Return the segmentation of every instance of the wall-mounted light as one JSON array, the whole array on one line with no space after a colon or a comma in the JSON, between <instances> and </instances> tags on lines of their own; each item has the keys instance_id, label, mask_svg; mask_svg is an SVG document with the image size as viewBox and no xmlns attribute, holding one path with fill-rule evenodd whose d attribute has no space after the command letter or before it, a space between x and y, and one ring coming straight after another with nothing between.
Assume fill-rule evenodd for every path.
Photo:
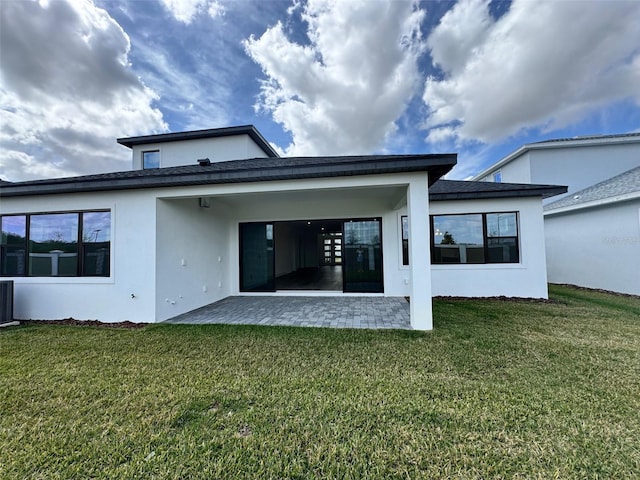
<instances>
[{"instance_id":1,"label":"wall-mounted light","mask_svg":"<svg viewBox=\"0 0 640 480\"><path fill-rule=\"evenodd\" d=\"M210 208L210 199L207 197L199 197L199 206L202 208Z\"/></svg>"}]
</instances>

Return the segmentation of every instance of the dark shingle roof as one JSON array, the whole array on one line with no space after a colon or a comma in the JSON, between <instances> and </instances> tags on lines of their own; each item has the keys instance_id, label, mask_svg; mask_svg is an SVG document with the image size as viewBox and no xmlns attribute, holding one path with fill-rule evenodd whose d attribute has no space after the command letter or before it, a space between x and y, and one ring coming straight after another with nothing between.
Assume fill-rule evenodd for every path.
<instances>
[{"instance_id":1,"label":"dark shingle roof","mask_svg":"<svg viewBox=\"0 0 640 480\"><path fill-rule=\"evenodd\" d=\"M498 198L519 197L527 197L538 196L546 198L567 192L567 186L524 184L490 182L474 181L456 181L440 179L429 189L431 201Z\"/></svg>"},{"instance_id":2,"label":"dark shingle roof","mask_svg":"<svg viewBox=\"0 0 640 480\"><path fill-rule=\"evenodd\" d=\"M269 157L279 157L277 153L260 133L253 125L239 126L211 129L182 132L160 134L121 138L116 139L118 143L131 148L135 145L142 145L154 143L159 143L221 137L247 134Z\"/></svg>"},{"instance_id":3,"label":"dark shingle roof","mask_svg":"<svg viewBox=\"0 0 640 480\"><path fill-rule=\"evenodd\" d=\"M609 179L574 193L549 204L544 207L545 212L572 206L576 206L587 203L600 200L611 199L636 192L640 192L640 166Z\"/></svg>"},{"instance_id":4,"label":"dark shingle roof","mask_svg":"<svg viewBox=\"0 0 640 480\"><path fill-rule=\"evenodd\" d=\"M423 155L387 155L324 157L261 158L220 162L214 162L207 166L193 165L153 169L128 171L64 178L19 182L0 186L0 197L130 189L167 187L195 185L220 184L285 180L410 172L429 172L430 180L435 181L450 170L456 163L456 154L427 154Z\"/></svg>"}]
</instances>

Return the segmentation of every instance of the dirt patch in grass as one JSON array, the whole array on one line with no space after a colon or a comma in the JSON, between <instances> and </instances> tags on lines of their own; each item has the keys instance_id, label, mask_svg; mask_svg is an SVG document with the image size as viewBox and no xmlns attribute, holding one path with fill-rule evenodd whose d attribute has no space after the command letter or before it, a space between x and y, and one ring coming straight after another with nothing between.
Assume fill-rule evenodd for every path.
<instances>
[{"instance_id":1,"label":"dirt patch in grass","mask_svg":"<svg viewBox=\"0 0 640 480\"><path fill-rule=\"evenodd\" d=\"M472 301L470 302L490 300L492 301L509 302L530 303L553 304L560 303L555 300L550 299L538 298L511 297L503 296L481 297L469 297L447 296L434 296L433 300L456 301Z\"/></svg>"},{"instance_id":2,"label":"dirt patch in grass","mask_svg":"<svg viewBox=\"0 0 640 480\"><path fill-rule=\"evenodd\" d=\"M502 296L484 297L471 297L449 296L434 296L432 300L445 301L468 301L472 302L489 300L493 301L508 302L529 303L552 304L563 303L553 299L535 298L513 297ZM404 296L405 300L410 303L410 296Z\"/></svg>"},{"instance_id":3,"label":"dirt patch in grass","mask_svg":"<svg viewBox=\"0 0 640 480\"><path fill-rule=\"evenodd\" d=\"M150 324L144 323L135 323L130 321L116 322L103 322L96 320L79 320L72 318L66 318L68 319L54 320L20 320L20 323L24 325L54 325L77 326L86 326L106 328L112 328L135 329L144 328Z\"/></svg>"}]
</instances>

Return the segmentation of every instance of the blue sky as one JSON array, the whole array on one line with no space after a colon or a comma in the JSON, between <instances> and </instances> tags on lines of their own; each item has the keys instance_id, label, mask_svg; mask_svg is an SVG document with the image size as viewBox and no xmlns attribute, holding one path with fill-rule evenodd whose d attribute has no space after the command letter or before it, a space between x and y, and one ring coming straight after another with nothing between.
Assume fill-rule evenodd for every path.
<instances>
[{"instance_id":1,"label":"blue sky","mask_svg":"<svg viewBox=\"0 0 640 480\"><path fill-rule=\"evenodd\" d=\"M367 0L361 1L147 0L9 1L1 2L0 137L0 178L16 181L130 169L130 151L116 143L115 138L253 123L283 156L318 155L458 152L460 162L448 178L466 178L526 143L552 138L640 131L640 1L488 1L472 0L429 2Z\"/></svg>"}]
</instances>

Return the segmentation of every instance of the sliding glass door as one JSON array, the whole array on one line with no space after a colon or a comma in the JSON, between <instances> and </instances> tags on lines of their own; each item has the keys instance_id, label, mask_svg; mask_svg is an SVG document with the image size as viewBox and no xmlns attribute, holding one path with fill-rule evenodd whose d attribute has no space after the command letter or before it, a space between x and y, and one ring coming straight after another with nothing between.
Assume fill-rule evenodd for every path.
<instances>
[{"instance_id":1,"label":"sliding glass door","mask_svg":"<svg viewBox=\"0 0 640 480\"><path fill-rule=\"evenodd\" d=\"M381 222L380 218L371 220L357 220L343 222L343 237L344 245L342 254L343 260L343 292L379 293L383 291L382 251Z\"/></svg>"},{"instance_id":2,"label":"sliding glass door","mask_svg":"<svg viewBox=\"0 0 640 480\"><path fill-rule=\"evenodd\" d=\"M240 224L240 290L247 292L264 292L275 291L275 269L274 246L273 223L248 223Z\"/></svg>"}]
</instances>

